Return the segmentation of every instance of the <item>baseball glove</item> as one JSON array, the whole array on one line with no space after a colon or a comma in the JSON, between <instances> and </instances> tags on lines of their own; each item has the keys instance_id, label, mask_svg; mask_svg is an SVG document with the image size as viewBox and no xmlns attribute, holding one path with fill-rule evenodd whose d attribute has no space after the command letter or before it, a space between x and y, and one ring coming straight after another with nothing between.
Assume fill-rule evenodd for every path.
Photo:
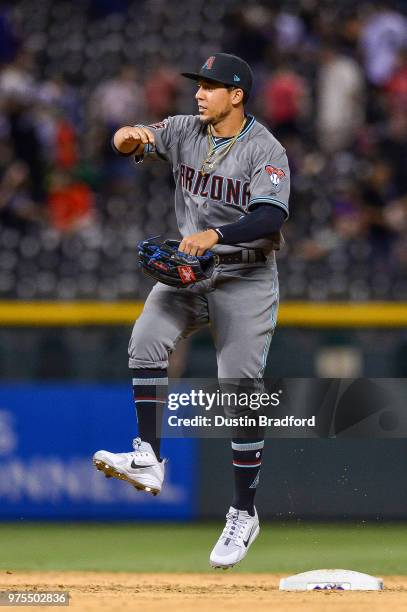
<instances>
[{"instance_id":1,"label":"baseball glove","mask_svg":"<svg viewBox=\"0 0 407 612\"><path fill-rule=\"evenodd\" d=\"M215 256L211 251L207 251L203 256L194 256L186 254L178 250L181 241L169 239L161 240L157 237L141 241L138 245L138 255L140 264L144 273L163 283L174 287L183 288L196 283L207 279L211 277L215 264Z\"/></svg>"}]
</instances>

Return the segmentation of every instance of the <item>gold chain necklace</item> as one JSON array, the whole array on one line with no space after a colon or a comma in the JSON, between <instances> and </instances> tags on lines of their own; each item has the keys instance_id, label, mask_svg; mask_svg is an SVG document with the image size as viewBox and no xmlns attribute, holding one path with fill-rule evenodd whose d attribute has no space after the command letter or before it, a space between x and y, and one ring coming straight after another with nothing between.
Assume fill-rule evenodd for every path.
<instances>
[{"instance_id":1,"label":"gold chain necklace","mask_svg":"<svg viewBox=\"0 0 407 612\"><path fill-rule=\"evenodd\" d=\"M217 157L212 158L216 144L216 142L212 143L211 138L212 133L210 124L208 127L208 153L206 158L202 164L200 171L203 177L206 173L207 169L211 170L215 164L225 157L237 140L241 133L243 129L246 122L246 118L245 117L238 132L232 139L230 143L226 147Z\"/></svg>"}]
</instances>

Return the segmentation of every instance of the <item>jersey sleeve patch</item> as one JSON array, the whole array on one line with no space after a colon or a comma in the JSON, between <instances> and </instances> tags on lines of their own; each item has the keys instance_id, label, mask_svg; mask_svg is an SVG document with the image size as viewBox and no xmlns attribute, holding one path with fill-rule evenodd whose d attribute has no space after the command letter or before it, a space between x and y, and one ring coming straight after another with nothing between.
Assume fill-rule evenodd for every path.
<instances>
[{"instance_id":1,"label":"jersey sleeve patch","mask_svg":"<svg viewBox=\"0 0 407 612\"><path fill-rule=\"evenodd\" d=\"M166 128L168 125L168 119L165 119L162 121L150 124L146 127L149 127L158 130Z\"/></svg>"},{"instance_id":2,"label":"jersey sleeve patch","mask_svg":"<svg viewBox=\"0 0 407 612\"><path fill-rule=\"evenodd\" d=\"M282 184L281 186L282 181L287 177L283 169L270 165L266 165L265 170L268 174L271 182L276 192L280 191Z\"/></svg>"}]
</instances>

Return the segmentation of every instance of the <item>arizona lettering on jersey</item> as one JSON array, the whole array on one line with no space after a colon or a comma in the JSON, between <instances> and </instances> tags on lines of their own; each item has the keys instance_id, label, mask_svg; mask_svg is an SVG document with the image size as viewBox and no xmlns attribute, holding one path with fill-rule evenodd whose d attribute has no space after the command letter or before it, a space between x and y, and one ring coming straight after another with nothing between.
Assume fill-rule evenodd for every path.
<instances>
[{"instance_id":1,"label":"arizona lettering on jersey","mask_svg":"<svg viewBox=\"0 0 407 612\"><path fill-rule=\"evenodd\" d=\"M208 154L208 126L202 123L199 116L178 115L170 117L146 127L155 132L155 146L146 145L143 157L135 161L146 159L164 159L171 164L175 182L175 210L179 231L183 236L236 221L243 215L248 214L259 205L270 205L282 208L288 218L289 180L289 168L285 150L269 131L252 116L247 116L245 126L230 150L218 161L210 171L202 176L201 167ZM263 248L265 252L278 248L282 238L278 233L256 241L235 246L216 244L213 250L218 253L231 253L244 246L251 248ZM230 142L231 138L215 138L209 134L215 152L220 153Z\"/></svg>"},{"instance_id":2,"label":"arizona lettering on jersey","mask_svg":"<svg viewBox=\"0 0 407 612\"><path fill-rule=\"evenodd\" d=\"M220 201L225 204L238 206L247 210L250 196L249 188L250 184L247 180L243 184L241 180L214 174L207 174L203 175L200 171L184 164L180 164L179 180L182 187L194 195L209 198L213 201Z\"/></svg>"}]
</instances>

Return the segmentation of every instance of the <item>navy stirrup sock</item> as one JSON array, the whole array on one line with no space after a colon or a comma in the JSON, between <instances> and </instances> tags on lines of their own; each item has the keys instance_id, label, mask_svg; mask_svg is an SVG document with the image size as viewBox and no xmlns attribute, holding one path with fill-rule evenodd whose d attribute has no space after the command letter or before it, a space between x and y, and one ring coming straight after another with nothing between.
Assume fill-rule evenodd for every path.
<instances>
[{"instance_id":1,"label":"navy stirrup sock","mask_svg":"<svg viewBox=\"0 0 407 612\"><path fill-rule=\"evenodd\" d=\"M258 484L264 444L264 440L256 439L248 440L236 439L232 439L233 466L234 474L234 497L231 505L235 508L241 510L245 510L252 516L254 516L254 500L256 491Z\"/></svg>"},{"instance_id":2,"label":"navy stirrup sock","mask_svg":"<svg viewBox=\"0 0 407 612\"><path fill-rule=\"evenodd\" d=\"M133 393L136 410L138 426L138 434L141 439L151 445L158 459L160 460L160 454L161 432L164 409L167 401L167 394L168 378L166 369L146 369L131 369L132 375Z\"/></svg>"}]
</instances>

